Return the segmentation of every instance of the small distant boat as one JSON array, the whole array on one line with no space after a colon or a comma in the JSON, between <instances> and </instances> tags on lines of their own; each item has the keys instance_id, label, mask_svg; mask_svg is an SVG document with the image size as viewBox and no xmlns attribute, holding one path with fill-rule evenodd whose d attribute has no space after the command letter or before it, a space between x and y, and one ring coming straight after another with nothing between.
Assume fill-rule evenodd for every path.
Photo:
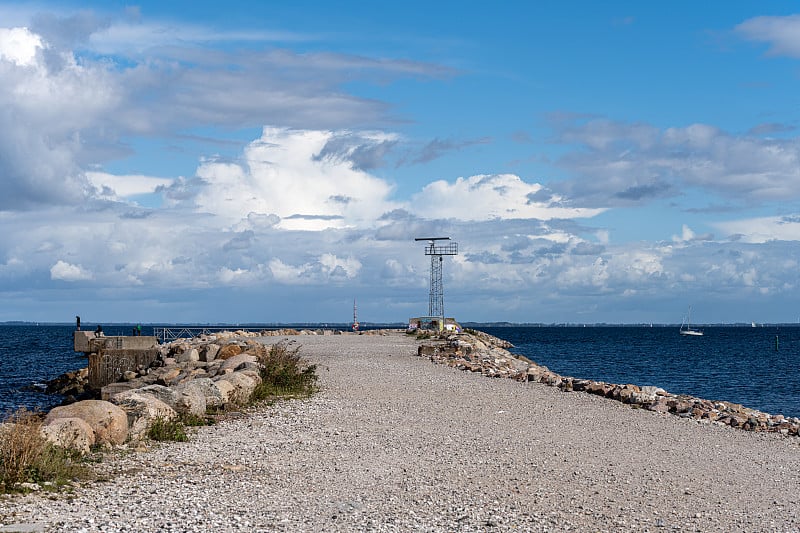
<instances>
[{"instance_id":1,"label":"small distant boat","mask_svg":"<svg viewBox=\"0 0 800 533\"><path fill-rule=\"evenodd\" d=\"M691 307L690 305L686 316L683 320L679 331L681 335L694 336L703 336L704 334L702 330L691 328L690 323L690 319Z\"/></svg>"},{"instance_id":2,"label":"small distant boat","mask_svg":"<svg viewBox=\"0 0 800 533\"><path fill-rule=\"evenodd\" d=\"M755 328L756 327L757 327L755 322L751 322L751 327Z\"/></svg>"}]
</instances>

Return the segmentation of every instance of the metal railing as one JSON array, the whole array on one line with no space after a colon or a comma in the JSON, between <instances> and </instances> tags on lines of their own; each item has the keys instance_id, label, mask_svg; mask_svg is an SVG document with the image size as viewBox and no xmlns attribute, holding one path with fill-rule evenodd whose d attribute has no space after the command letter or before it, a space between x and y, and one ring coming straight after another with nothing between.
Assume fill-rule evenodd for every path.
<instances>
[{"instance_id":1,"label":"metal railing","mask_svg":"<svg viewBox=\"0 0 800 533\"><path fill-rule=\"evenodd\" d=\"M224 331L233 331L258 332L266 330L271 328L259 327L246 327L224 326L208 326L204 327L154 327L154 335L158 338L161 343L165 343L179 339L192 338L202 335L207 335Z\"/></svg>"}]
</instances>

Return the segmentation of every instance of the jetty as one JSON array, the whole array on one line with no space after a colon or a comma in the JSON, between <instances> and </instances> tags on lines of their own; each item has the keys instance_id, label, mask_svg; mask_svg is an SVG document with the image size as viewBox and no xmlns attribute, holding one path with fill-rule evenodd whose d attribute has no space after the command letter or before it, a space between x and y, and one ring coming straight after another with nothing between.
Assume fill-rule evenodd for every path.
<instances>
[{"instance_id":1,"label":"jetty","mask_svg":"<svg viewBox=\"0 0 800 533\"><path fill-rule=\"evenodd\" d=\"M0 501L0 523L37 524L41 531L392 531L797 531L800 524L800 455L796 436L743 430L701 418L684 417L633 406L603 395L556 386L531 378L520 362L501 361L509 356L495 346L482 355L466 336L438 343L394 331L369 335L309 335L265 337L251 340L267 344L294 340L304 356L318 367L320 391L309 399L274 403L196 430L188 442L174 445L130 445L117 457L97 464L106 481L81 487L64 496L40 494ZM205 349L188 344L182 358L195 361L194 348L202 355ZM492 371L509 366L508 373Z\"/></svg>"},{"instance_id":2,"label":"jetty","mask_svg":"<svg viewBox=\"0 0 800 533\"><path fill-rule=\"evenodd\" d=\"M155 361L159 354L158 346L159 342L157 336L105 336L93 331L76 330L73 334L73 341L74 351L83 353L88 359L88 384L91 389L98 390L107 385L122 380L125 372L149 367Z\"/></svg>"}]
</instances>

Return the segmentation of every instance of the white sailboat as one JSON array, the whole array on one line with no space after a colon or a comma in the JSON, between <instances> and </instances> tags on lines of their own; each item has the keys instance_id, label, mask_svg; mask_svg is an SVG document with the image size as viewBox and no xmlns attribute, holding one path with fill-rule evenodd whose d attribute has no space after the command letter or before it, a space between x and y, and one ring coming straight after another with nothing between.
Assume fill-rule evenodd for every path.
<instances>
[{"instance_id":1,"label":"white sailboat","mask_svg":"<svg viewBox=\"0 0 800 533\"><path fill-rule=\"evenodd\" d=\"M682 323L679 331L681 335L694 336L703 336L704 334L702 330L691 328L690 323L690 319L691 307L690 305L687 314Z\"/></svg>"}]
</instances>

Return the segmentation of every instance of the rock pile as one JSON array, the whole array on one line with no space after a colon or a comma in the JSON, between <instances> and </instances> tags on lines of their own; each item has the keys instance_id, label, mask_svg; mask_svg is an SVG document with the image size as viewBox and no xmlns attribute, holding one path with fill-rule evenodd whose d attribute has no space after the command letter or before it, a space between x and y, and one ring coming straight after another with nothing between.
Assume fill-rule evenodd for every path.
<instances>
[{"instance_id":1,"label":"rock pile","mask_svg":"<svg viewBox=\"0 0 800 533\"><path fill-rule=\"evenodd\" d=\"M305 334L316 335L320 332L289 330L270 330L259 333L236 331L176 340L159 346L159 355L152 365L124 373L124 381L104 386L94 399L86 399L53 408L45 417L42 431L49 440L59 445L85 452L95 445L112 446L143 439L156 419L170 420L185 414L205 416L207 412L225 409L247 403L253 391L261 381L258 359L270 349L254 338L258 336L287 336ZM52 381L50 390L59 392L82 391L86 384L86 371L82 370L66 374Z\"/></svg>"},{"instance_id":2,"label":"rock pile","mask_svg":"<svg viewBox=\"0 0 800 533\"><path fill-rule=\"evenodd\" d=\"M64 397L64 403L72 403L80 399L92 399L94 393L89 389L88 378L88 368L83 368L76 371L66 373L50 381L46 385L45 392L48 394L58 394Z\"/></svg>"},{"instance_id":3,"label":"rock pile","mask_svg":"<svg viewBox=\"0 0 800 533\"><path fill-rule=\"evenodd\" d=\"M770 432L796 436L800 434L800 418L769 414L726 401L713 401L686 395L676 395L654 386L639 386L631 384L614 384L560 375L523 357L511 354L507 349L513 347L508 343L482 332L472 331L468 333L450 335L419 346L418 355L428 357L434 362L492 377L503 377L521 381L541 383L558 388L565 392L586 392L655 412L672 414L685 418L752 431Z\"/></svg>"}]
</instances>

